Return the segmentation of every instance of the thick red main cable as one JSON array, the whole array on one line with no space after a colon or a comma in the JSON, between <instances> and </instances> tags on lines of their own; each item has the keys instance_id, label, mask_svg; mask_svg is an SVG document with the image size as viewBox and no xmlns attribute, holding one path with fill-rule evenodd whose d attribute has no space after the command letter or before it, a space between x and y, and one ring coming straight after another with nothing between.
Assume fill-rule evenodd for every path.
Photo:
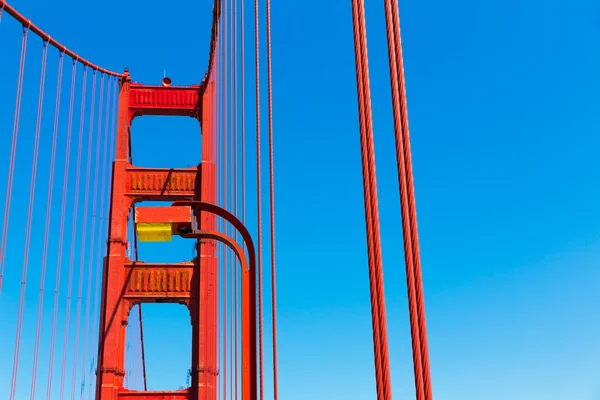
<instances>
[{"instance_id":1,"label":"thick red main cable","mask_svg":"<svg viewBox=\"0 0 600 400\"><path fill-rule=\"evenodd\" d=\"M394 35L395 55L398 69L397 74L398 78L397 89L399 93L398 97L401 119L403 146L406 173L408 205L410 220L410 228L412 240L412 249L414 265L414 278L417 300L420 342L421 349L423 382L425 395L426 400L432 400L432 393L426 324L424 298L417 225L416 210L416 204L414 192L414 187L410 146L410 136L409 129L404 68L402 50L399 15L399 6L397 0L392 0L392 20L394 27Z\"/></svg>"},{"instance_id":2,"label":"thick red main cable","mask_svg":"<svg viewBox=\"0 0 600 400\"><path fill-rule=\"evenodd\" d=\"M270 0L266 0L266 25L267 55L268 107L269 167L270 209L271 269L272 311L272 328L273 350L273 372L274 400L278 400L278 374L277 351L276 292L276 265L275 242L275 213L274 180L273 141L273 125L272 74L271 47L271 13Z\"/></svg>"},{"instance_id":3,"label":"thick red main cable","mask_svg":"<svg viewBox=\"0 0 600 400\"><path fill-rule=\"evenodd\" d=\"M2 235L0 242L0 294L2 290L3 273L5 265L6 248L8 232L12 192L12 187L14 172L17 145L19 129L21 103L22 95L22 90L25 68L25 63L27 48L27 41L29 29L24 26L22 36L20 58L20 62L18 78L16 100L12 136L11 151L9 163L9 167L3 219Z\"/></svg>"},{"instance_id":4,"label":"thick red main cable","mask_svg":"<svg viewBox=\"0 0 600 400\"><path fill-rule=\"evenodd\" d=\"M32 370L32 377L30 389L30 400L34 400L36 391L38 363L38 355L41 336L44 297L47 266L47 259L48 253L51 222L51 214L53 195L56 154L58 135L60 108L64 58L64 53L60 52L59 58L56 97L55 102L54 122L48 185L48 198L46 208L46 220L44 232L44 238L42 254L42 268L40 282L40 290L38 300L38 308L35 339L34 350L35 355Z\"/></svg>"},{"instance_id":5,"label":"thick red main cable","mask_svg":"<svg viewBox=\"0 0 600 400\"><path fill-rule=\"evenodd\" d=\"M41 127L46 69L48 47L48 43L44 42L38 99L38 106L32 163L27 220L26 229L20 293L20 297L16 335L16 341L14 349L13 364L10 400L14 400L16 394L16 390L20 351L21 335L22 326L25 303L25 297L27 281L27 273L29 264L30 242L33 223L33 212L38 162L39 146ZM38 358L37 347L34 352L34 360Z\"/></svg>"},{"instance_id":6,"label":"thick red main cable","mask_svg":"<svg viewBox=\"0 0 600 400\"><path fill-rule=\"evenodd\" d=\"M411 322L411 335L413 339L413 353L417 393L421 395L423 399L430 400L432 395L430 377L422 283L416 221L416 213L414 195L414 185L412 179L412 169L410 157L410 145L402 54L397 1L385 0L385 9L391 86L397 161L401 201L402 219L407 275L407 280L410 318Z\"/></svg>"},{"instance_id":7,"label":"thick red main cable","mask_svg":"<svg viewBox=\"0 0 600 400\"><path fill-rule=\"evenodd\" d=\"M363 182L365 202L365 214L367 229L367 238L369 262L369 274L372 312L373 316L373 334L377 391L378 400L387 400L392 398L388 356L387 333L383 284L383 275L380 239L375 166L369 81L366 30L363 0L353 0L352 7L357 77L357 89L358 95L362 161L363 167Z\"/></svg>"},{"instance_id":8,"label":"thick red main cable","mask_svg":"<svg viewBox=\"0 0 600 400\"><path fill-rule=\"evenodd\" d=\"M73 209L71 248L70 257L70 263L68 277L67 300L63 346L62 362L60 388L59 396L60 400L64 400L66 374L68 343L71 312L72 287L73 283L75 250L76 246L75 243L77 232L77 222L79 199L80 176L82 148L84 129L85 104L87 80L87 67L84 67L84 74L82 88L79 135L77 155L77 164L75 177L75 187Z\"/></svg>"},{"instance_id":9,"label":"thick red main cable","mask_svg":"<svg viewBox=\"0 0 600 400\"><path fill-rule=\"evenodd\" d=\"M369 275L371 298L370 296L373 322L373 332L374 352L377 392L378 399L383 398L383 389L381 375L381 359L379 337L379 310L375 298L376 286L375 288L374 247L372 240L373 229L370 194L371 188L371 180L368 155L366 114L364 98L363 61L362 54L360 48L360 39L359 14L356 10L358 6L355 0L352 5L353 7L353 21L355 48L355 53L357 69L357 84L361 149L364 199L369 269Z\"/></svg>"},{"instance_id":10,"label":"thick red main cable","mask_svg":"<svg viewBox=\"0 0 600 400\"><path fill-rule=\"evenodd\" d=\"M58 317L59 295L61 276L64 233L67 205L70 154L72 134L74 106L74 101L76 78L76 72L77 62L73 61L72 67L69 111L68 120L67 137L65 147L66 148L63 181L62 201L59 225L58 251L57 256L54 298L53 315L52 324L50 346L50 353L48 371L48 382L47 387L46 400L50 400L52 391L55 344L57 329Z\"/></svg>"}]
</instances>

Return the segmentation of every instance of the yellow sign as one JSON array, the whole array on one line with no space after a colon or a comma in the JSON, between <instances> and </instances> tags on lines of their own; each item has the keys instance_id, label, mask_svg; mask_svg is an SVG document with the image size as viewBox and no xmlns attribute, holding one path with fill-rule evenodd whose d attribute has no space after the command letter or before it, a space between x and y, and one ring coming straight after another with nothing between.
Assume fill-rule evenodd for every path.
<instances>
[{"instance_id":1,"label":"yellow sign","mask_svg":"<svg viewBox=\"0 0 600 400\"><path fill-rule=\"evenodd\" d=\"M167 222L168 223L137 223L137 230L138 238L140 242L170 242L172 239L172 227L171 223Z\"/></svg>"}]
</instances>

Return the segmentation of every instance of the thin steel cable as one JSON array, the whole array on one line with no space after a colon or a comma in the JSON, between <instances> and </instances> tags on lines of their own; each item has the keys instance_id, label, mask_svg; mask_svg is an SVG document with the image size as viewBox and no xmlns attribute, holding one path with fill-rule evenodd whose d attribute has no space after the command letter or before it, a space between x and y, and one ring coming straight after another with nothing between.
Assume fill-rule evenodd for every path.
<instances>
[{"instance_id":1,"label":"thin steel cable","mask_svg":"<svg viewBox=\"0 0 600 400\"><path fill-rule=\"evenodd\" d=\"M240 59L241 99L240 105L241 119L241 152L241 215L242 223L245 223L245 208L246 204L245 193L245 116L245 16L244 12L245 8L245 0L241 0L240 15ZM238 378L237 373L238 369L236 365L236 374L235 379L236 383L235 390L235 399L238 400ZM238 320L236 317L236 333L238 328L237 326ZM236 299L236 311L238 303ZM236 343L236 353L238 348ZM242 248L245 249L245 244Z\"/></svg>"},{"instance_id":2,"label":"thin steel cable","mask_svg":"<svg viewBox=\"0 0 600 400\"><path fill-rule=\"evenodd\" d=\"M40 289L38 299L38 308L35 339L34 350L35 355L32 370L32 377L30 389L30 400L34 400L36 391L38 364L39 357L38 356L40 342L43 317L43 308L45 292L45 286L51 222L51 215L53 196L56 153L58 137L62 82L63 75L64 53L60 52L59 57L55 103L54 120L52 142L50 166L49 167L48 194L48 198L46 208L46 221L44 231L44 238L42 254L42 268L40 280Z\"/></svg>"},{"instance_id":3,"label":"thin steel cable","mask_svg":"<svg viewBox=\"0 0 600 400\"><path fill-rule=\"evenodd\" d=\"M92 90L89 127L87 159L84 196L82 225L81 236L81 244L78 290L76 314L76 323L74 343L73 350L74 348L71 386L71 400L75 400L75 395L77 371L77 364L79 352L79 345L81 322L81 312L83 292L83 281L85 269L85 249L87 233L89 202L89 191L93 144L94 120L96 89L96 72L94 70L92 80ZM100 104L102 104L102 98L100 98ZM73 239L72 244L76 243ZM75 234L75 230L71 233ZM92 266L90 265L88 271Z\"/></svg>"},{"instance_id":4,"label":"thin steel cable","mask_svg":"<svg viewBox=\"0 0 600 400\"><path fill-rule=\"evenodd\" d=\"M18 138L19 128L22 91L25 69L25 63L27 48L27 41L29 29L27 27L23 27L20 56L20 62L18 78L12 136L11 151L10 155L5 204L3 219L2 235L0 241L0 295L2 290L3 275L4 271L9 222L11 205L12 189Z\"/></svg>"},{"instance_id":5,"label":"thin steel cable","mask_svg":"<svg viewBox=\"0 0 600 400\"><path fill-rule=\"evenodd\" d=\"M60 400L64 399L65 390L64 389L66 377L66 373L68 344L71 307L74 265L75 249L75 245L79 199L80 177L82 147L84 128L85 105L87 81L87 67L84 67L84 74L82 88L79 136L77 155L76 179L74 197L73 210L71 247L69 272L68 276L67 303L64 334L60 389L59 396Z\"/></svg>"},{"instance_id":6,"label":"thin steel cable","mask_svg":"<svg viewBox=\"0 0 600 400\"><path fill-rule=\"evenodd\" d=\"M231 150L233 154L231 159L232 171L232 183L233 189L232 194L233 214L237 216L237 161L236 157L237 135L237 117L236 113L237 89L236 71L237 53L236 45L237 23L237 1L230 0L230 9L234 11L231 15L231 45L232 49L231 66L232 83L231 88L232 96L231 94L232 107L231 112L232 126L231 133L233 137L231 144ZM233 360L234 352L234 313L235 305L233 292L236 288L233 284L235 274L237 270L237 257L233 257L229 280L229 382L229 397L233 399L234 358ZM237 242L237 230L235 230L235 239Z\"/></svg>"},{"instance_id":7,"label":"thin steel cable","mask_svg":"<svg viewBox=\"0 0 600 400\"><path fill-rule=\"evenodd\" d=\"M110 171L111 160L108 156L109 152L109 136L111 147L114 135L111 135L111 117L114 116L117 96L112 94L111 88L114 86L111 78L108 78L107 87L106 113L105 117L106 121L103 148L102 168L103 168L101 189L100 194L100 205L98 219L100 223L98 227L98 236L96 252L94 259L99 260L99 265L96 271L93 308L93 316L92 320L94 326L93 331L97 331L97 317L99 305L99 299L100 285L102 277L102 271L104 267L102 245L106 241L103 232L106 225L105 220L108 218L103 214L106 214L106 185ZM90 337L90 348L93 353L96 348L97 335L93 334ZM94 376L90 374L90 383L88 400L92 400L92 383L94 380ZM111 102L112 104L112 114L111 111Z\"/></svg>"},{"instance_id":8,"label":"thin steel cable","mask_svg":"<svg viewBox=\"0 0 600 400\"><path fill-rule=\"evenodd\" d=\"M102 186L100 202L100 210L104 213L101 220L106 222L100 225L100 238L104 237L108 237L108 219L107 215L109 212L106 200L107 196L106 184L111 179L111 168L113 157L111 157L112 152L115 147L114 141L116 140L116 127L117 119L116 115L118 94L117 90L119 86L117 78L112 81L113 90L112 105L110 106L111 99L109 94L106 104L107 120L105 127L104 148L102 164L104 165L104 172L102 178ZM98 295L100 291L100 285L102 281L102 272L104 268L104 261L102 261L101 266L96 272L96 289L94 304L95 304L93 321L95 325L95 332L99 331L98 309L99 305ZM96 259L103 260L102 244L107 242L99 239ZM98 350L98 335L92 335L92 351ZM92 399L93 381L95 384L96 376L90 376L89 399ZM107 139L110 139L107 146ZM109 86L109 92L110 94L110 84Z\"/></svg>"},{"instance_id":9,"label":"thin steel cable","mask_svg":"<svg viewBox=\"0 0 600 400\"><path fill-rule=\"evenodd\" d=\"M255 0L254 14L255 30L255 57L256 79L256 155L257 177L257 244L258 296L258 306L259 322L258 324L259 340L259 399L264 400L264 367L263 344L263 307L262 284L262 236L261 195L261 161L260 148L261 144L260 127L261 123L260 116L260 66L259 35L259 0Z\"/></svg>"},{"instance_id":10,"label":"thin steel cable","mask_svg":"<svg viewBox=\"0 0 600 400\"><path fill-rule=\"evenodd\" d=\"M103 111L104 99L104 86L105 75L101 73L99 104L96 142L94 147L96 148L94 171L94 178L92 202L92 212L89 247L88 252L88 262L89 266L88 271L86 302L85 310L84 339L85 344L89 334L90 312L92 297L92 287L94 272L94 264L99 269L95 255L96 240L101 238L96 239L96 228L98 197L100 162L100 155L102 136ZM83 386L85 381L87 366L87 356L88 346L84 344L82 357L82 369L81 373L82 379L82 387L80 393L80 400L83 400L84 395ZM83 245L80 258L80 263L84 264L84 248ZM90 146L92 143L92 136L90 133ZM72 369L76 372L75 365ZM88 161L88 167L92 163Z\"/></svg>"},{"instance_id":11,"label":"thin steel cable","mask_svg":"<svg viewBox=\"0 0 600 400\"><path fill-rule=\"evenodd\" d=\"M238 149L239 145L238 128L239 124L238 115L238 0L234 0L234 55L234 131L235 143L234 147L235 171L234 184L235 188L235 196L234 205L236 216L238 212L238 197L239 191L238 174L239 170L238 159ZM233 296L232 300L233 318L232 326L233 332L233 373L231 377L233 383L231 393L234 399L238 400L238 300L238 287L237 283L238 271L238 263L237 256L234 260L232 292ZM238 242L238 231L235 229L235 241Z\"/></svg>"},{"instance_id":12,"label":"thin steel cable","mask_svg":"<svg viewBox=\"0 0 600 400\"><path fill-rule=\"evenodd\" d=\"M224 57L223 50L223 38L221 34L217 39L216 54L214 76L215 87L214 92L215 99L214 108L214 122L213 126L214 132L213 142L215 147L215 156L214 161L216 168L216 178L215 182L216 190L216 203L223 206L222 180L223 172L222 167L223 139L221 134L222 128L223 97L222 93L223 87L220 77L224 76L223 69L224 64L223 61ZM221 374L222 340L223 329L220 322L223 317L223 311L220 301L222 294L222 290L221 285L217 285L216 295L217 301L217 335L216 362L218 372L217 383L217 399L221 399L222 378ZM225 262L223 257L219 257L218 254L225 255L225 249L219 241L216 245L217 258L216 263L217 275L220 276L225 267ZM220 217L216 220L217 230L222 230L224 222ZM219 22L219 32L223 23L221 19ZM226 7L222 1L221 8Z\"/></svg>"},{"instance_id":13,"label":"thin steel cable","mask_svg":"<svg viewBox=\"0 0 600 400\"><path fill-rule=\"evenodd\" d=\"M46 396L46 400L50 400L52 391L55 345L58 320L59 294L60 289L64 235L64 231L66 215L67 205L70 153L72 134L74 106L74 100L76 80L77 64L73 59L71 79L70 100L68 120L67 137L65 147L66 148L63 178L63 184L61 212L59 227L59 236L57 248L58 250L57 256L53 314L50 345L50 353L48 375L48 380ZM84 74L84 83L85 81L85 72Z\"/></svg>"},{"instance_id":14,"label":"thin steel cable","mask_svg":"<svg viewBox=\"0 0 600 400\"><path fill-rule=\"evenodd\" d=\"M38 99L38 103L34 144L29 195L28 210L25 237L20 293L20 297L18 315L13 361L12 380L11 385L10 400L14 400L16 394L18 369L19 364L22 324L25 305L25 297L27 282L27 275L29 263L31 232L33 224L33 213L38 163L39 147L41 128L46 70L48 47L48 43L44 41L43 48ZM37 347L34 351L34 360L38 360Z\"/></svg>"},{"instance_id":15,"label":"thin steel cable","mask_svg":"<svg viewBox=\"0 0 600 400\"><path fill-rule=\"evenodd\" d=\"M229 57L228 56L229 45L228 38L228 12L227 1L224 1L224 16L225 14L224 25L224 73L223 79L224 85L224 126L223 130L224 144L224 182L223 186L224 194L224 206L227 210L229 197L228 184L228 165L229 161L228 152L228 131L229 127L228 125L229 109L228 105L229 101L229 90L228 79L229 75L228 64ZM223 273L223 343L222 345L223 361L222 374L223 376L222 399L227 400L227 306L226 302L227 296L227 284L226 280L228 267L229 255L229 249L223 246L223 255L224 264ZM224 232L228 232L228 224L225 222Z\"/></svg>"},{"instance_id":16,"label":"thin steel cable","mask_svg":"<svg viewBox=\"0 0 600 400\"><path fill-rule=\"evenodd\" d=\"M273 110L272 87L272 70L271 47L271 13L270 0L266 0L266 26L268 89L268 125L269 147L269 166L270 210L270 232L271 268L272 312L273 366L274 400L278 400L278 374L277 351L277 334L276 301L276 269L275 236L275 206L274 183L273 126Z\"/></svg>"}]
</instances>

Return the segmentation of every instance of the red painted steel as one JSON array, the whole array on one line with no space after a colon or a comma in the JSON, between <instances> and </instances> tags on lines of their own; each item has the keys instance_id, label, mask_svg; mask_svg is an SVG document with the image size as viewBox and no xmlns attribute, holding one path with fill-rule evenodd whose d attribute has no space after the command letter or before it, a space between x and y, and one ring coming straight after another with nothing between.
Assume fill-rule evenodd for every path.
<instances>
[{"instance_id":1,"label":"red painted steel","mask_svg":"<svg viewBox=\"0 0 600 400\"><path fill-rule=\"evenodd\" d=\"M371 306L377 400L388 400L392 399L387 336L381 245L376 179L374 146L367 49L365 11L364 0L352 0L352 10L355 52L356 74L359 114L363 183L368 254Z\"/></svg>"},{"instance_id":2,"label":"red painted steel","mask_svg":"<svg viewBox=\"0 0 600 400\"><path fill-rule=\"evenodd\" d=\"M137 392L124 389L119 392L119 399L122 400L189 400L189 394L187 390L171 391L155 391Z\"/></svg>"},{"instance_id":3,"label":"red painted steel","mask_svg":"<svg viewBox=\"0 0 600 400\"><path fill-rule=\"evenodd\" d=\"M24 28L26 28L40 37L54 47L71 57L76 61L97 71L113 76L122 77L123 75L100 67L81 57L76 53L68 49L34 24L28 19L21 14L4 0L0 0L0 11L4 11L22 24Z\"/></svg>"},{"instance_id":4,"label":"red painted steel","mask_svg":"<svg viewBox=\"0 0 600 400\"><path fill-rule=\"evenodd\" d=\"M129 107L132 117L147 115L172 116L189 116L197 119L200 114L202 105L200 86L189 86L185 87L181 86L153 86L131 83L130 87L129 102Z\"/></svg>"},{"instance_id":5,"label":"red painted steel","mask_svg":"<svg viewBox=\"0 0 600 400\"><path fill-rule=\"evenodd\" d=\"M398 4L397 0L385 0L386 27L393 113L397 163L401 205L404 246L411 331L416 392L418 399L432 400L432 393L425 318L425 312L418 240L418 235L410 145L407 107L399 21Z\"/></svg>"},{"instance_id":6,"label":"red painted steel","mask_svg":"<svg viewBox=\"0 0 600 400\"><path fill-rule=\"evenodd\" d=\"M177 169L141 168L129 165L126 169L126 195L136 199L136 201L148 201L168 198L169 201L180 199L193 199L196 192L200 187L201 174L198 173L198 168Z\"/></svg>"},{"instance_id":7,"label":"red painted steel","mask_svg":"<svg viewBox=\"0 0 600 400\"><path fill-rule=\"evenodd\" d=\"M188 306L191 315L192 331L192 386L185 392L188 400L213 400L215 396L217 370L214 364L216 349L216 290L216 273L215 242L206 240L198 243L198 256L192 263L154 265L133 262L127 258L127 221L135 201L146 200L164 201L179 198L197 199L209 202L215 202L215 170L212 158L212 95L213 85L181 87L146 86L131 83L127 70L122 78L119 96L116 153L113 169L111 212L107 254L104 266L96 395L96 400L115 400L135 396L140 399L182 398L183 393L148 392L144 395L131 393L123 388L124 366L124 340L129 311L134 304L155 301L179 302ZM186 115L198 118L202 132L202 160L197 170L152 170L136 168L130 164L130 126L133 118L144 115ZM213 230L215 225L214 214L196 213L200 216L198 224L201 229ZM198 175L203 177L201 185L197 181ZM172 196L173 188L180 196ZM147 212L138 209L138 215Z\"/></svg>"},{"instance_id":8,"label":"red painted steel","mask_svg":"<svg viewBox=\"0 0 600 400\"><path fill-rule=\"evenodd\" d=\"M106 258L103 266L97 367L96 400L213 400L227 398L227 377L230 385L230 397L237 398L237 310L227 310L227 295L219 299L217 241L229 247L240 261L242 283L241 303L241 400L264 399L259 38L262 25L259 17L259 0L254 1L256 95L257 249L243 223L245 215L245 89L244 32L244 1L241 0L241 221L234 214L238 212L237 0L214 0L208 69L200 85L173 86L169 77L160 85L133 83L127 70L123 74L105 70L68 49L39 28L3 0L0 0L0 17L3 11L23 25L13 137L2 239L0 242L0 290L2 282L28 33L31 32L43 40L42 93L45 62L49 45L60 50L59 89L64 55L74 58L67 131L67 157L65 161L65 182L67 183L76 69L81 63L84 67L81 104L80 133L83 134L88 69L94 74L91 101L90 136L93 130L96 75L99 72L119 79L117 123ZM384 0L417 400L432 399L401 41L397 0ZM125 329L132 306L140 305L140 332L143 357L143 334L141 329L141 303L163 302L184 304L189 309L192 328L191 388L175 391L147 391L144 371L144 391L124 389ZM364 0L352 0L377 399L392 399L376 181ZM197 168L141 168L132 164L131 125L135 118L148 115L191 117L198 120L202 132L202 156ZM137 239L134 234L135 261L125 256L132 243L128 242L128 222L133 212L135 224L170 222L172 233L196 240L197 257L187 263L148 263L138 260ZM270 0L265 1L274 398L278 398ZM77 369L83 274L79 274L71 395L74 399ZM42 98L39 98L29 216L24 246L29 247ZM55 296L58 296L68 186L65 183L60 220L59 251ZM21 294L10 399L15 397L24 294ZM42 293L38 304L31 397L34 398L42 313ZM50 398L59 298L55 297L49 366L47 398ZM76 227L82 139L79 139L73 222ZM217 206L217 159L222 156L223 207ZM64 336L60 398L63 398L69 335ZM237 300L237 283L227 290L229 272L224 272L223 292ZM173 201L170 207L136 207L136 204L149 201ZM67 298L71 298L75 246L71 250ZM23 259L22 293L25 292L28 250ZM223 337L220 337L219 302L224 301ZM41 288L44 288L47 243L44 244ZM222 11L225 15L225 41L219 39ZM86 170L85 204L88 199L91 165ZM96 140L96 183L100 153L100 136ZM82 237L85 245L87 205L84 207ZM224 218L223 232L216 232L216 217ZM236 241L239 233L244 241L248 257ZM82 380L85 381L86 351L82 356ZM70 303L67 309L65 329L70 330ZM92 214L96 215L96 187L94 187ZM90 242L94 242L95 222L92 222ZM91 290L92 270L88 273L88 291ZM88 160L91 159L92 139L88 143ZM48 195L52 196L52 170ZM89 310L91 293L88 293L86 310ZM102 116L98 118L98 131L101 131ZM224 65L217 68L222 53ZM224 269L230 266L224 254ZM103 83L99 92L102 105ZM227 347L229 345L229 365L227 365ZM55 116L55 131L58 123L58 113Z\"/></svg>"},{"instance_id":9,"label":"red painted steel","mask_svg":"<svg viewBox=\"0 0 600 400\"><path fill-rule=\"evenodd\" d=\"M166 207L139 207L135 209L134 218L136 223L159 223L164 222L182 224L191 223L191 208L186 206L174 207Z\"/></svg>"}]
</instances>

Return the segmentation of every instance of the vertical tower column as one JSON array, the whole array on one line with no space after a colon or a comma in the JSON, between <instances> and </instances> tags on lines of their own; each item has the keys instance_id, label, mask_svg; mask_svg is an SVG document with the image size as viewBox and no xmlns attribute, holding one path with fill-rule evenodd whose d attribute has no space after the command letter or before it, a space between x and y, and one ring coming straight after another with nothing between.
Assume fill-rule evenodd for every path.
<instances>
[{"instance_id":1,"label":"vertical tower column","mask_svg":"<svg viewBox=\"0 0 600 400\"><path fill-rule=\"evenodd\" d=\"M212 240L202 240L197 243L199 271L199 293L197 307L192 307L193 342L192 357L192 392L195 392L194 400L216 400L218 343L217 329L218 307L218 264L216 256L216 242ZM216 183L216 171L213 156L213 126L212 103L213 83L209 82L203 94L200 120L202 132L202 162L200 166L201 182L200 192L196 199L211 203L216 203L215 187ZM200 216L198 227L205 230L215 230L215 214L204 212L195 212ZM201 322L196 324L194 320Z\"/></svg>"},{"instance_id":2,"label":"vertical tower column","mask_svg":"<svg viewBox=\"0 0 600 400\"><path fill-rule=\"evenodd\" d=\"M116 135L116 154L113 169L108 235L107 252L104 264L100 319L97 380L97 398L104 400L117 400L119 389L123 386L124 368L124 356L125 330L129 310L125 310L121 295L121 291L125 283L125 264L127 245L127 226L129 210L131 206L131 199L125 194L126 184L126 171L128 164L130 115L129 102L130 79L127 71L121 81L119 97L117 130Z\"/></svg>"}]
</instances>

